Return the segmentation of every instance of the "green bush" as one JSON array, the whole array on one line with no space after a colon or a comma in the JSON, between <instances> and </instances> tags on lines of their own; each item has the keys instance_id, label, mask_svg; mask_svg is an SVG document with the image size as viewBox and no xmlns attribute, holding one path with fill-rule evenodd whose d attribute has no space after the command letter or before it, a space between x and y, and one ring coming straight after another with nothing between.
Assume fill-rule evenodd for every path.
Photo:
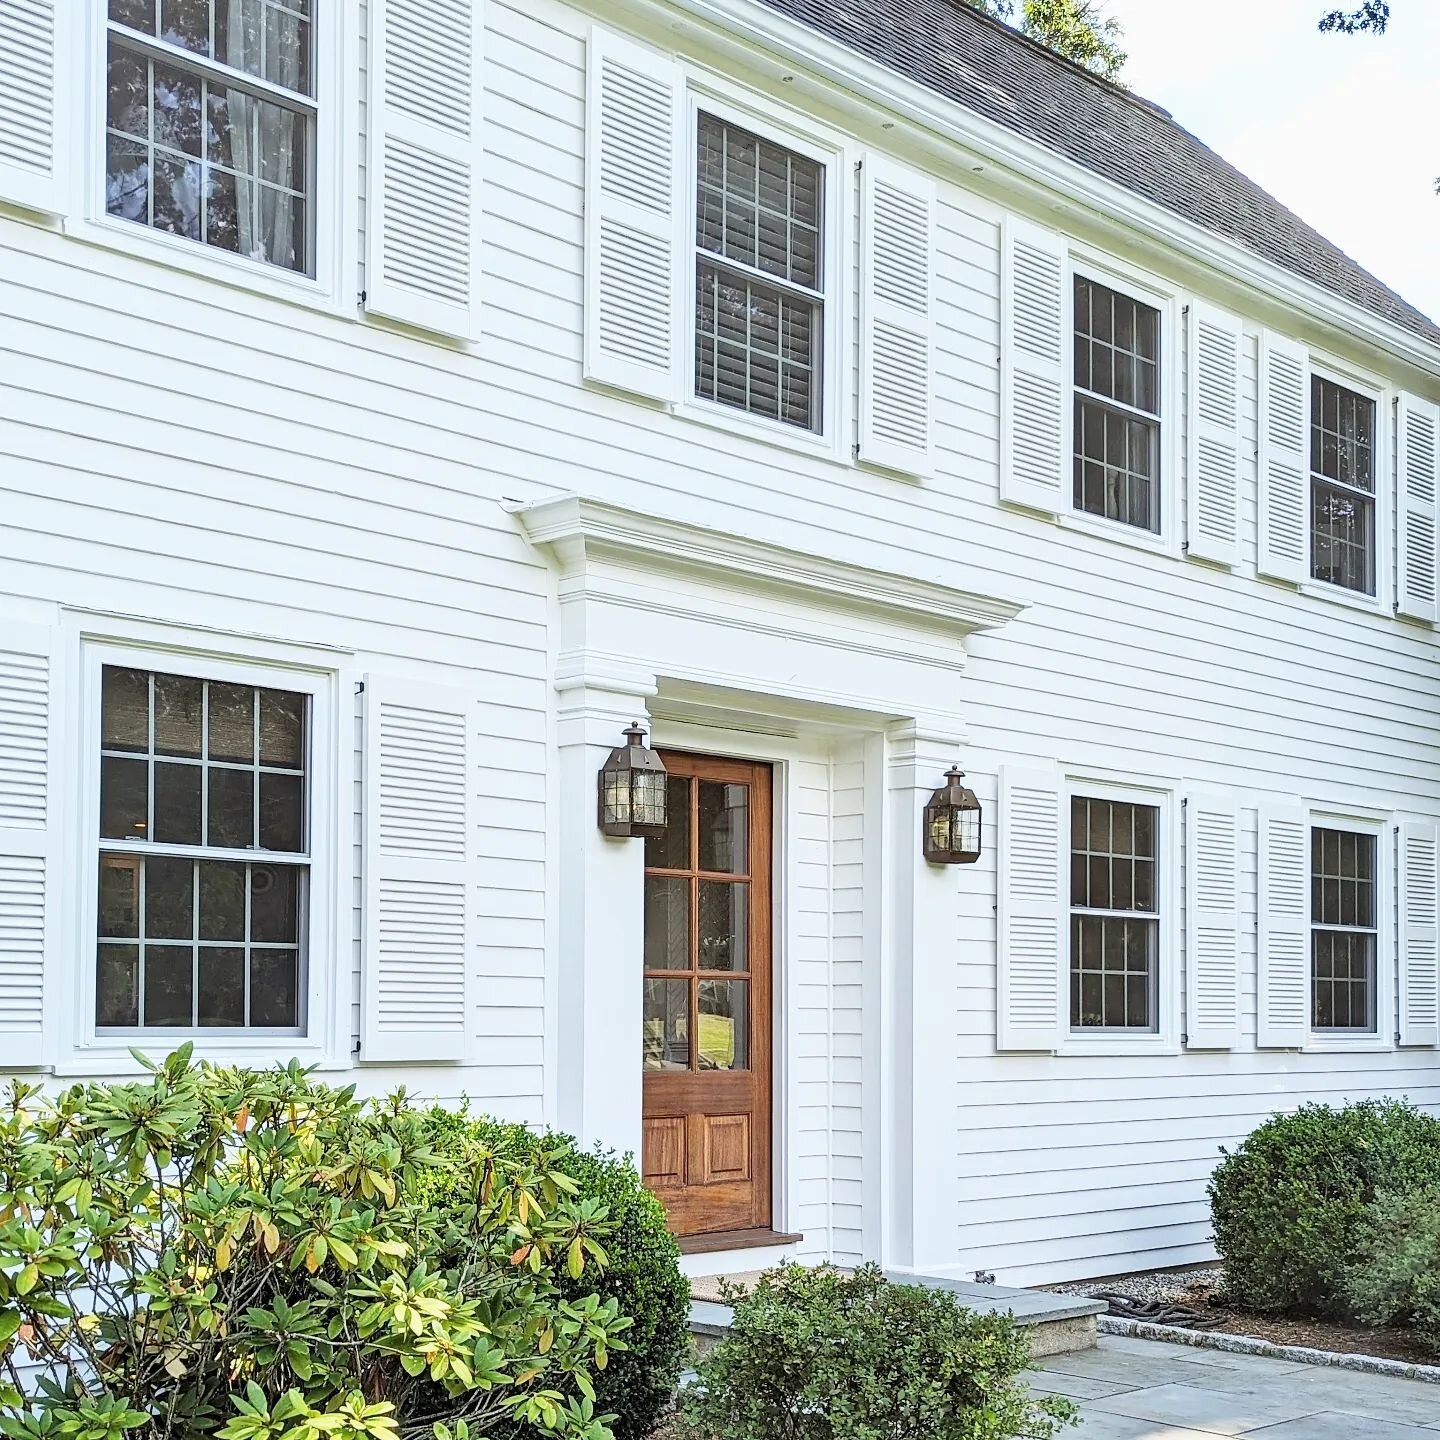
<instances>
[{"instance_id":1,"label":"green bush","mask_svg":"<svg viewBox=\"0 0 1440 1440\"><path fill-rule=\"evenodd\" d=\"M145 1440L426 1440L463 1440L503 1428L581 1440L607 1440L611 1432L593 1403L593 1377L622 1346L626 1322L615 1302L590 1293L610 1229L601 1202L578 1196L575 1182L541 1156L499 1156L462 1131L430 1125L402 1096L369 1102L316 1081L296 1064L263 1072L193 1064L186 1045L131 1083L76 1086L50 1101L16 1081L0 1122L0 1429L12 1440ZM42 1367L39 1388L21 1392L21 1346ZM445 1203L433 1204L434 1177L450 1177Z\"/></svg>"},{"instance_id":2,"label":"green bush","mask_svg":"<svg viewBox=\"0 0 1440 1440\"><path fill-rule=\"evenodd\" d=\"M1216 1168L1209 1187L1215 1243L1225 1265L1227 1293L1235 1303L1260 1311L1289 1311L1325 1317L1348 1318L1344 1277L1363 1231L1367 1209L1383 1190L1406 1191L1440 1186L1440 1121L1403 1102L1384 1100L1360 1102L1338 1109L1312 1104L1265 1122Z\"/></svg>"},{"instance_id":3,"label":"green bush","mask_svg":"<svg viewBox=\"0 0 1440 1440\"><path fill-rule=\"evenodd\" d=\"M1416 1339L1433 1353L1440 1353L1440 1192L1431 1189L1406 1192L1387 1192L1379 1196L1365 1211L1353 1263L1345 1271L1344 1288L1350 1311L1364 1324L1375 1326L1403 1326L1411 1329Z\"/></svg>"},{"instance_id":4,"label":"green bush","mask_svg":"<svg viewBox=\"0 0 1440 1440\"><path fill-rule=\"evenodd\" d=\"M682 1391L675 1433L680 1440L976 1440L1018 1436L1047 1440L1073 1419L1073 1406L1058 1397L1033 1398L1017 1376L1029 1362L1029 1346L1009 1316L976 1314L965 1309L951 1292L891 1282L873 1265L852 1274L787 1265L764 1275L750 1297L733 1296L734 1328L697 1365L698 1382Z\"/></svg>"},{"instance_id":5,"label":"green bush","mask_svg":"<svg viewBox=\"0 0 1440 1440\"><path fill-rule=\"evenodd\" d=\"M610 1356L606 1369L594 1376L597 1408L612 1415L611 1427L617 1440L645 1440L672 1403L679 1377L691 1355L689 1283L679 1269L679 1248L667 1228L663 1205L643 1186L633 1164L612 1155L580 1148L569 1135L537 1133L522 1125L483 1119L462 1121L468 1135L507 1157L554 1166L578 1182L582 1193L604 1203L612 1229L604 1242L607 1259L599 1279L589 1275L572 1284L576 1299L588 1284L613 1301L632 1323L625 1333L626 1349ZM453 1112L436 1112L435 1123L443 1127L458 1123ZM562 1278L562 1294L571 1294Z\"/></svg>"}]
</instances>

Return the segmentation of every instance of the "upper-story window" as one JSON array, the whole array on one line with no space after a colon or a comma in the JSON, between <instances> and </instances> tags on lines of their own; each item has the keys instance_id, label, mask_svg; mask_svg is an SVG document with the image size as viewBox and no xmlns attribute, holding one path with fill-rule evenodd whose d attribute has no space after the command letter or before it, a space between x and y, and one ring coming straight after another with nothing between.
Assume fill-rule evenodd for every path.
<instances>
[{"instance_id":1,"label":"upper-story window","mask_svg":"<svg viewBox=\"0 0 1440 1440\"><path fill-rule=\"evenodd\" d=\"M1312 1026L1315 1030L1372 1033L1376 1030L1377 996L1377 839L1373 833L1315 826L1311 832L1311 924Z\"/></svg>"},{"instance_id":2,"label":"upper-story window","mask_svg":"<svg viewBox=\"0 0 1440 1440\"><path fill-rule=\"evenodd\" d=\"M1376 594L1376 499L1375 460L1376 408L1375 401L1317 374L1311 376L1311 577L1367 595Z\"/></svg>"},{"instance_id":3,"label":"upper-story window","mask_svg":"<svg viewBox=\"0 0 1440 1440\"><path fill-rule=\"evenodd\" d=\"M1161 528L1160 483L1161 316L1158 309L1077 273L1074 280L1074 506L1078 510L1157 534Z\"/></svg>"},{"instance_id":4,"label":"upper-story window","mask_svg":"<svg viewBox=\"0 0 1440 1440\"><path fill-rule=\"evenodd\" d=\"M308 833L310 697L304 693L184 673L105 665L101 673L99 729L99 865L95 1016L100 1031L244 1029L299 1031L303 1023L304 948L311 864Z\"/></svg>"},{"instance_id":5,"label":"upper-story window","mask_svg":"<svg viewBox=\"0 0 1440 1440\"><path fill-rule=\"evenodd\" d=\"M821 361L824 314L823 275L823 165L702 110L698 117L696 221L696 308L694 382L696 396L809 431L821 430Z\"/></svg>"},{"instance_id":6,"label":"upper-story window","mask_svg":"<svg viewBox=\"0 0 1440 1440\"><path fill-rule=\"evenodd\" d=\"M314 275L315 135L313 0L108 0L105 203L107 214L293 272Z\"/></svg>"}]
</instances>

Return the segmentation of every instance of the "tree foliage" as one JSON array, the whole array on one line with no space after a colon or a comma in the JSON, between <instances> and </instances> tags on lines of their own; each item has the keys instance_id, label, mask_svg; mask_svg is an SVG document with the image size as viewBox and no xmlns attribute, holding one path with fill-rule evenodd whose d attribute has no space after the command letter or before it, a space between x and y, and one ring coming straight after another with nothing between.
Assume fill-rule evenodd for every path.
<instances>
[{"instance_id":1,"label":"tree foliage","mask_svg":"<svg viewBox=\"0 0 1440 1440\"><path fill-rule=\"evenodd\" d=\"M1117 80L1128 57L1122 46L1123 28L1117 20L1104 14L1100 0L965 0L974 8L1018 29L1021 33L1107 80Z\"/></svg>"},{"instance_id":2,"label":"tree foliage","mask_svg":"<svg viewBox=\"0 0 1440 1440\"><path fill-rule=\"evenodd\" d=\"M138 1082L76 1086L50 1101L16 1081L0 1120L0 1427L8 1440L190 1440L467 1440L513 1424L566 1440L609 1440L606 1418L595 1411L593 1379L629 1324L614 1302L563 1287L604 1265L607 1212L541 1153L512 1160L463 1133L444 1134L399 1096L370 1102L317 1082L297 1064L262 1072L195 1065L185 1045ZM423 1181L440 1168L463 1177L448 1204L431 1204Z\"/></svg>"},{"instance_id":3,"label":"tree foliage","mask_svg":"<svg viewBox=\"0 0 1440 1440\"><path fill-rule=\"evenodd\" d=\"M1382 35L1387 29L1390 17L1390 5L1387 0L1365 0L1361 5L1353 9L1332 9L1322 16L1318 28L1323 32L1352 34L1366 31Z\"/></svg>"}]
</instances>

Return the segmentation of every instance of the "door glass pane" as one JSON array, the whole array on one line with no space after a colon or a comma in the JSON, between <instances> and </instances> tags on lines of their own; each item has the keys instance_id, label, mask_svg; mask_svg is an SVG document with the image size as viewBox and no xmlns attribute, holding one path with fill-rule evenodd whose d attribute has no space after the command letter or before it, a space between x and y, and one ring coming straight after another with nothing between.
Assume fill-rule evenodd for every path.
<instances>
[{"instance_id":1,"label":"door glass pane","mask_svg":"<svg viewBox=\"0 0 1440 1440\"><path fill-rule=\"evenodd\" d=\"M740 980L700 981L698 1029L699 1070L744 1070L749 1068L748 1043L748 981Z\"/></svg>"},{"instance_id":2,"label":"door glass pane","mask_svg":"<svg viewBox=\"0 0 1440 1440\"><path fill-rule=\"evenodd\" d=\"M691 800L691 783L688 778L669 776L667 780L667 824L663 836L645 839L645 864L647 868L670 869L688 869L690 865Z\"/></svg>"},{"instance_id":3,"label":"door glass pane","mask_svg":"<svg viewBox=\"0 0 1440 1440\"><path fill-rule=\"evenodd\" d=\"M748 866L748 786L703 780L699 783L699 869L709 871L731 873L746 873Z\"/></svg>"},{"instance_id":4,"label":"door glass pane","mask_svg":"<svg viewBox=\"0 0 1440 1440\"><path fill-rule=\"evenodd\" d=\"M676 877L647 876L645 883L645 968L652 970L688 970L690 966L690 880Z\"/></svg>"},{"instance_id":5,"label":"door glass pane","mask_svg":"<svg viewBox=\"0 0 1440 1440\"><path fill-rule=\"evenodd\" d=\"M643 1035L644 1039L644 1068L648 1071L687 1071L690 1063L689 1020L689 980L647 979L644 983Z\"/></svg>"},{"instance_id":6,"label":"door glass pane","mask_svg":"<svg viewBox=\"0 0 1440 1440\"><path fill-rule=\"evenodd\" d=\"M743 971L748 969L748 883L701 880L699 887L699 946L698 967L702 970Z\"/></svg>"}]
</instances>

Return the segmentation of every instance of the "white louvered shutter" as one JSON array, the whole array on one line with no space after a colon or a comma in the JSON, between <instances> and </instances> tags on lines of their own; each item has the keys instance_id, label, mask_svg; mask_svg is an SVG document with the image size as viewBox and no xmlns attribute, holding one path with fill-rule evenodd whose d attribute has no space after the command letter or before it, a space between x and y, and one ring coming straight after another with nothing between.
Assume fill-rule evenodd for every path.
<instances>
[{"instance_id":1,"label":"white louvered shutter","mask_svg":"<svg viewBox=\"0 0 1440 1440\"><path fill-rule=\"evenodd\" d=\"M587 91L586 238L584 370L587 379L670 403L682 398L684 341L683 276L689 273L684 244L691 201L683 186L686 173L683 74L671 60L597 27L590 34Z\"/></svg>"},{"instance_id":2,"label":"white louvered shutter","mask_svg":"<svg viewBox=\"0 0 1440 1440\"><path fill-rule=\"evenodd\" d=\"M1402 392L1397 403L1397 455L1398 479L1397 536L1398 571L1397 610L1402 614L1433 623L1437 618L1437 496L1440 492L1440 408L1418 397Z\"/></svg>"},{"instance_id":3,"label":"white louvered shutter","mask_svg":"<svg viewBox=\"0 0 1440 1440\"><path fill-rule=\"evenodd\" d=\"M1309 358L1305 348L1268 331L1261 338L1259 381L1259 544L1258 567L1260 573L1297 584L1307 580L1310 404Z\"/></svg>"},{"instance_id":4,"label":"white louvered shutter","mask_svg":"<svg viewBox=\"0 0 1440 1440\"><path fill-rule=\"evenodd\" d=\"M911 475L925 476L933 472L934 240L936 189L933 179L877 155L867 155L861 167L860 380L859 458L863 461Z\"/></svg>"},{"instance_id":5,"label":"white louvered shutter","mask_svg":"<svg viewBox=\"0 0 1440 1440\"><path fill-rule=\"evenodd\" d=\"M67 26L80 0L0 0L0 200L53 214L65 213L66 155L62 123L67 87L64 83Z\"/></svg>"},{"instance_id":6,"label":"white louvered shutter","mask_svg":"<svg viewBox=\"0 0 1440 1440\"><path fill-rule=\"evenodd\" d=\"M1231 1049L1238 1041L1239 875L1239 819L1235 803L1227 796L1191 793L1185 806L1185 886L1186 1044L1191 1049Z\"/></svg>"},{"instance_id":7,"label":"white louvered shutter","mask_svg":"<svg viewBox=\"0 0 1440 1440\"><path fill-rule=\"evenodd\" d=\"M1299 805L1271 805L1261 807L1259 819L1258 890L1259 922L1257 996L1258 1012L1257 1045L1262 1048L1302 1048L1309 1036L1310 972L1309 915L1309 829L1307 812Z\"/></svg>"},{"instance_id":8,"label":"white louvered shutter","mask_svg":"<svg viewBox=\"0 0 1440 1440\"><path fill-rule=\"evenodd\" d=\"M1072 351L1071 319L1073 304L1068 285L1068 254L1063 238L1007 215L1002 232L1000 499L1056 514L1061 509L1071 462L1070 436Z\"/></svg>"},{"instance_id":9,"label":"white louvered shutter","mask_svg":"<svg viewBox=\"0 0 1440 1440\"><path fill-rule=\"evenodd\" d=\"M370 0L369 199L365 308L373 314L466 341L478 334L482 80L481 50L483 33L481 0Z\"/></svg>"},{"instance_id":10,"label":"white louvered shutter","mask_svg":"<svg viewBox=\"0 0 1440 1440\"><path fill-rule=\"evenodd\" d=\"M1399 909L1399 1044L1411 1046L1435 1046L1440 1043L1440 915L1439 872L1437 861L1437 826L1432 823L1406 823L1400 827L1398 881Z\"/></svg>"},{"instance_id":11,"label":"white louvered shutter","mask_svg":"<svg viewBox=\"0 0 1440 1440\"><path fill-rule=\"evenodd\" d=\"M1054 1050L1061 1038L1060 998L1063 990L1062 960L1066 950L1062 937L1061 853L1062 835L1061 794L1055 772L1003 767L1000 778L1000 815L998 869L997 1048L1001 1050Z\"/></svg>"},{"instance_id":12,"label":"white louvered shutter","mask_svg":"<svg viewBox=\"0 0 1440 1440\"><path fill-rule=\"evenodd\" d=\"M372 1061L463 1060L470 1051L475 916L479 876L473 823L475 700L468 692L422 685L402 677L367 676L364 695L364 948L361 1059Z\"/></svg>"},{"instance_id":13,"label":"white louvered shutter","mask_svg":"<svg viewBox=\"0 0 1440 1440\"><path fill-rule=\"evenodd\" d=\"M1190 305L1188 319L1187 554L1229 566L1239 561L1240 396L1243 326L1239 318L1195 301Z\"/></svg>"},{"instance_id":14,"label":"white louvered shutter","mask_svg":"<svg viewBox=\"0 0 1440 1440\"><path fill-rule=\"evenodd\" d=\"M52 909L54 801L50 783L49 748L52 705L51 633L46 629L7 622L0 626L0 1055L6 1068L34 1067L43 1063L43 992L48 912Z\"/></svg>"}]
</instances>

